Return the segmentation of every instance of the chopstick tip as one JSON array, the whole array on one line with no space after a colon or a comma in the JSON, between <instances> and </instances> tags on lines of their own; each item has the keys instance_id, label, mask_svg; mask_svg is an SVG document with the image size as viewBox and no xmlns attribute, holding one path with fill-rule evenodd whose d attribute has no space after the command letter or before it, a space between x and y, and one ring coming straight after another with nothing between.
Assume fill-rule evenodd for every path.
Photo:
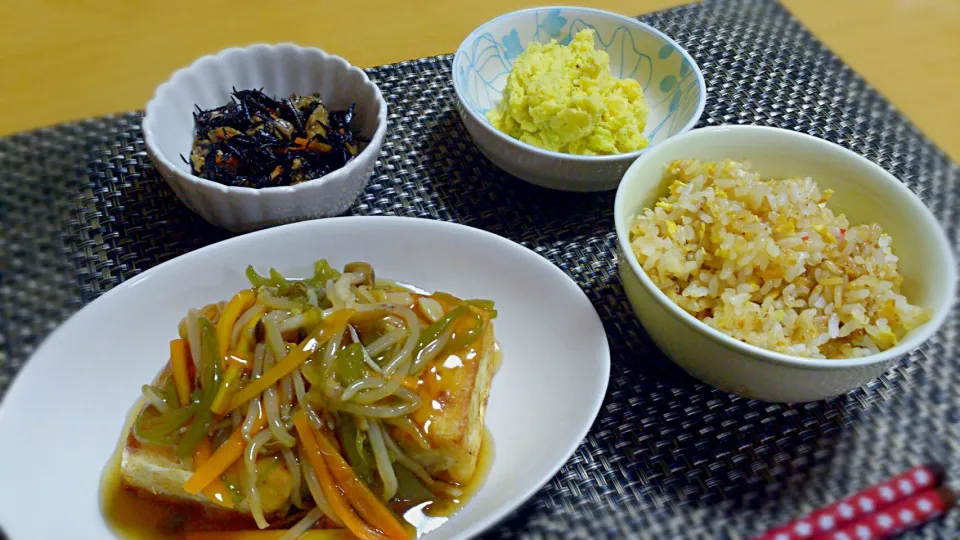
<instances>
[{"instance_id":1,"label":"chopstick tip","mask_svg":"<svg viewBox=\"0 0 960 540\"><path fill-rule=\"evenodd\" d=\"M957 505L958 499L957 492L946 485L941 485L936 489L940 497L944 504L945 510L948 510Z\"/></svg>"}]
</instances>

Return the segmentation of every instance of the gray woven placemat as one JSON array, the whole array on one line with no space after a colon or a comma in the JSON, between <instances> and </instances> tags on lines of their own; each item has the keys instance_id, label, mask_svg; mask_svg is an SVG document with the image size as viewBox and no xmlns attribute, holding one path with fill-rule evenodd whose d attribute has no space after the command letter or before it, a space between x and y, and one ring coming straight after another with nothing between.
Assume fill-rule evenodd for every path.
<instances>
[{"instance_id":1,"label":"gray woven placemat","mask_svg":"<svg viewBox=\"0 0 960 540\"><path fill-rule=\"evenodd\" d=\"M766 404L731 396L694 382L661 356L631 314L616 276L611 193L595 195L553 193L518 182L493 167L474 147L452 107L455 98L449 79L450 55L369 69L390 104L390 128L373 181L349 213L365 215L394 214L460 222L500 234L530 247L565 270L587 293L605 322L614 358L608 396L587 439L554 479L489 536L558 537L746 537L916 464L932 460L945 463L952 478L960 478L960 363L957 309L938 336L878 380L842 399L792 406ZM118 283L158 263L228 236L188 212L157 178L143 150L137 113L54 127L0 139L0 394L42 338L75 310ZM641 17L674 38L696 58L707 80L710 94L701 125L744 123L780 126L816 135L861 153L902 179L934 211L958 249L960 170L874 90L813 37L778 3L767 1L692 5ZM952 538L960 531L960 512L911 533L911 537Z\"/></svg>"}]
</instances>

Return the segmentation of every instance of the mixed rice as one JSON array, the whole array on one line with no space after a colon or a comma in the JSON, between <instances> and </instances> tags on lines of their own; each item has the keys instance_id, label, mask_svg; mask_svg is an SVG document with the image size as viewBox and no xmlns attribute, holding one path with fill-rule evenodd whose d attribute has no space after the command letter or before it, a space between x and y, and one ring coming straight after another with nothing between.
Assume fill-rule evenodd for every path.
<instances>
[{"instance_id":1,"label":"mixed rice","mask_svg":"<svg viewBox=\"0 0 960 540\"><path fill-rule=\"evenodd\" d=\"M898 259L891 251L892 239L875 223L851 226L843 214L835 215L826 204L833 191L820 189L811 178L764 180L746 164L729 160L719 163L684 160L669 164L666 174L670 194L632 220L630 235L632 250L648 276L676 304L713 328L747 343L786 354L816 358L841 358L863 356L892 348L906 333L930 319L930 312L909 302L899 291L903 278L898 271Z\"/></svg>"}]
</instances>

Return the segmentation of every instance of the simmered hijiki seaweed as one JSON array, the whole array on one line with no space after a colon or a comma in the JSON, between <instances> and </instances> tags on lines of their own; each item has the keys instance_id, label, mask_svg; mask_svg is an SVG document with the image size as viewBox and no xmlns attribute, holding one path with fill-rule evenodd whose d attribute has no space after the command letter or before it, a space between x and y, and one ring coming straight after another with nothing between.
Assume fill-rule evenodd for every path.
<instances>
[{"instance_id":1,"label":"simmered hijiki seaweed","mask_svg":"<svg viewBox=\"0 0 960 540\"><path fill-rule=\"evenodd\" d=\"M194 113L195 133L190 159L183 158L191 167L191 174L229 186L260 188L295 185L325 175L342 167L360 152L361 145L369 141L357 135L350 125L354 115L354 104L345 110L331 111L323 105L318 95L305 96L295 95L277 100L257 89L233 90L230 104L205 111L198 106Z\"/></svg>"}]
</instances>

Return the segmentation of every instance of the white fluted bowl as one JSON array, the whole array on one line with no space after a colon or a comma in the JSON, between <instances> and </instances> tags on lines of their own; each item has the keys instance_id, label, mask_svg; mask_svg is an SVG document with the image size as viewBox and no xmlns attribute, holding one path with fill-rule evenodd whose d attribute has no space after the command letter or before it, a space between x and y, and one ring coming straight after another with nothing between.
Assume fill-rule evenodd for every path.
<instances>
[{"instance_id":1,"label":"white fluted bowl","mask_svg":"<svg viewBox=\"0 0 960 540\"><path fill-rule=\"evenodd\" d=\"M159 173L185 205L209 222L235 232L240 232L301 220L338 215L346 211L369 181L383 143L387 125L387 105L378 87L359 69L338 56L330 55L319 49L288 44L270 45L258 44L243 48L229 48L215 55L202 57L189 66L175 72L169 80L159 86L147 106L142 125L147 151ZM344 109L356 102L353 124L361 136L372 139L362 152L343 167L320 178L292 186L259 189L227 186L193 175L181 156L189 156L194 138L193 112L196 105L206 110L228 104L232 88L241 89L262 88L265 93L278 98L296 94L306 95L317 93L329 109Z\"/></svg>"}]
</instances>

